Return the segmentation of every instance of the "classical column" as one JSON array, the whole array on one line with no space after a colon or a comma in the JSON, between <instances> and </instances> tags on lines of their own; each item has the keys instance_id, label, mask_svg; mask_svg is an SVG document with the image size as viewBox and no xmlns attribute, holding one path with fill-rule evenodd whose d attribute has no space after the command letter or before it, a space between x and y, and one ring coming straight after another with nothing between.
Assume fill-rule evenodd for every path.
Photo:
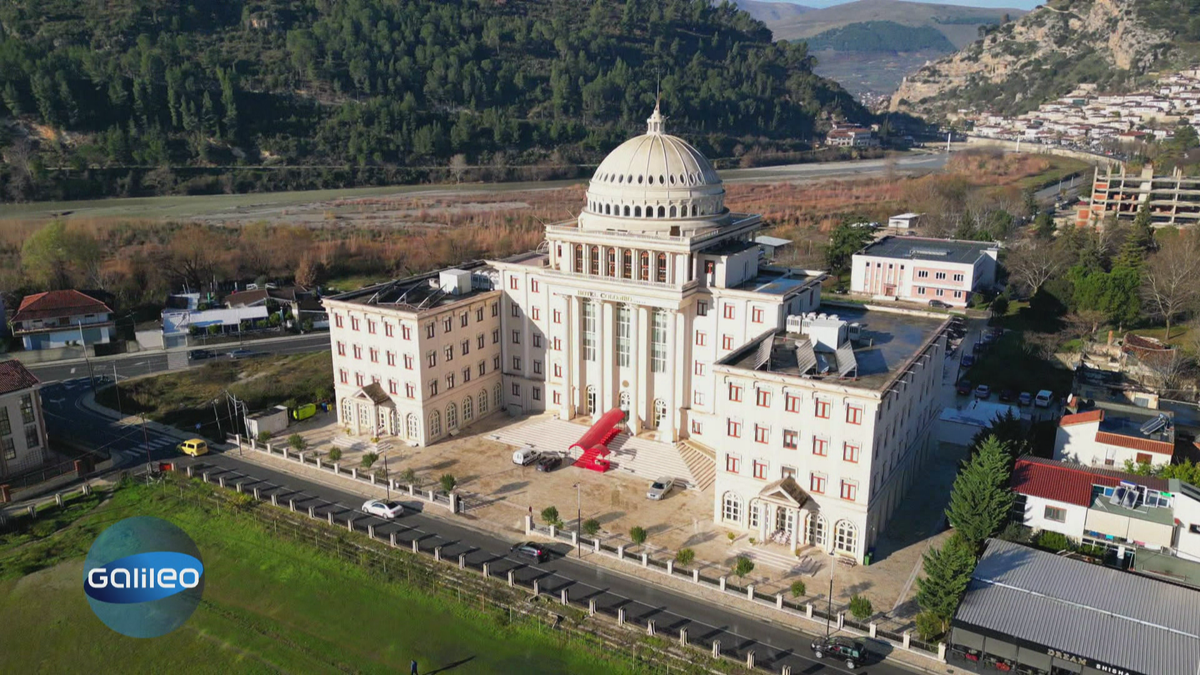
<instances>
[{"instance_id":1,"label":"classical column","mask_svg":"<svg viewBox=\"0 0 1200 675\"><path fill-rule=\"evenodd\" d=\"M680 417L678 408L682 407L681 400L680 384L677 377L678 370L677 359L673 358L673 354L677 351L678 344L676 338L679 333L676 326L681 317L681 313L674 311L668 311L666 317L666 326L667 330L665 347L667 351L665 364L668 386L665 398L666 408L666 413L664 420L666 428L660 434L660 440L665 440L673 443L678 440L677 426Z\"/></svg>"},{"instance_id":2,"label":"classical column","mask_svg":"<svg viewBox=\"0 0 1200 675\"><path fill-rule=\"evenodd\" d=\"M564 367L566 371L566 383L565 402L567 419L573 419L576 415L579 403L576 396L583 396L581 383L582 365L581 313L580 306L581 302L579 296L570 296L568 302L564 324L566 333L563 340L564 348Z\"/></svg>"},{"instance_id":3,"label":"classical column","mask_svg":"<svg viewBox=\"0 0 1200 675\"><path fill-rule=\"evenodd\" d=\"M615 371L615 304L608 302L599 302L597 318L598 325L597 346L601 376L596 384L597 390L597 404L601 413L606 412L612 408L617 395L616 391L619 385Z\"/></svg>"},{"instance_id":4,"label":"classical column","mask_svg":"<svg viewBox=\"0 0 1200 675\"><path fill-rule=\"evenodd\" d=\"M642 426L641 422L647 394L648 370L648 365L646 361L645 338L644 330L646 322L646 307L631 305L631 360L634 370L630 409L630 422L631 432L635 435L641 431Z\"/></svg>"}]
</instances>

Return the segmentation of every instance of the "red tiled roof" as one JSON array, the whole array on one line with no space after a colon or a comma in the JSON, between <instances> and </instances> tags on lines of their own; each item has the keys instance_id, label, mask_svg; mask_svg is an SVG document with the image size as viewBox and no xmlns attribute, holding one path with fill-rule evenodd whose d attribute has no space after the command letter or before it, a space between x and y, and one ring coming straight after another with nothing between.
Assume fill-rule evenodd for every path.
<instances>
[{"instance_id":1,"label":"red tiled roof","mask_svg":"<svg viewBox=\"0 0 1200 675\"><path fill-rule=\"evenodd\" d=\"M50 318L55 318L98 313L112 313L111 309L101 301L76 290L57 290L26 296L22 301L17 312L12 318L13 323Z\"/></svg>"},{"instance_id":2,"label":"red tiled roof","mask_svg":"<svg viewBox=\"0 0 1200 675\"><path fill-rule=\"evenodd\" d=\"M1060 421L1060 426L1068 426L1087 423L1098 422L1104 420L1104 411L1100 409L1080 413L1064 415Z\"/></svg>"},{"instance_id":3,"label":"red tiled roof","mask_svg":"<svg viewBox=\"0 0 1200 675\"><path fill-rule=\"evenodd\" d=\"M0 362L0 395L6 394L30 388L40 382L20 361L14 359Z\"/></svg>"},{"instance_id":4,"label":"red tiled roof","mask_svg":"<svg viewBox=\"0 0 1200 675\"><path fill-rule=\"evenodd\" d=\"M1081 506L1089 506L1092 502L1092 488L1096 483L1114 487L1120 480L1096 475L1082 467L1076 467L1058 463L1045 463L1017 460L1012 476L1012 487L1018 493Z\"/></svg>"},{"instance_id":5,"label":"red tiled roof","mask_svg":"<svg viewBox=\"0 0 1200 675\"><path fill-rule=\"evenodd\" d=\"M1143 438L1138 438L1107 432L1097 432L1095 442L1142 451L1168 455L1173 455L1174 447L1172 443Z\"/></svg>"}]
</instances>

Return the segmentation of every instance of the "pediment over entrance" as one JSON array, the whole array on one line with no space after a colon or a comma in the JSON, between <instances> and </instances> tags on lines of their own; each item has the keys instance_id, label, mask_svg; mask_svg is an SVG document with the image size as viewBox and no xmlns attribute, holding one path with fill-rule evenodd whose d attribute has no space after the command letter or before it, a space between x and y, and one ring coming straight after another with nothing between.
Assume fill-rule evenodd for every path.
<instances>
[{"instance_id":1,"label":"pediment over entrance","mask_svg":"<svg viewBox=\"0 0 1200 675\"><path fill-rule=\"evenodd\" d=\"M809 496L799 487L793 477L789 476L780 480L767 485L759 493L760 498L799 508L809 500Z\"/></svg>"},{"instance_id":2,"label":"pediment over entrance","mask_svg":"<svg viewBox=\"0 0 1200 675\"><path fill-rule=\"evenodd\" d=\"M354 393L352 398L360 400L368 400L377 405L388 405L392 403L391 399L378 382L374 382L361 388Z\"/></svg>"}]
</instances>

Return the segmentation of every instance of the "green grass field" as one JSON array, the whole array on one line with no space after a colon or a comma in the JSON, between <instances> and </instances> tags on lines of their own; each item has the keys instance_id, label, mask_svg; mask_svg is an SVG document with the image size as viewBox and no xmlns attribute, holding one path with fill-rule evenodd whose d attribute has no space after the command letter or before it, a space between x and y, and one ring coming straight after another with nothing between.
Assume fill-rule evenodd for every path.
<instances>
[{"instance_id":1,"label":"green grass field","mask_svg":"<svg viewBox=\"0 0 1200 675\"><path fill-rule=\"evenodd\" d=\"M5 618L0 644L7 673L115 672L264 673L406 672L410 659L417 659L423 673L634 673L633 661L617 654L603 656L563 638L563 634L526 626L504 626L491 617L396 584L376 580L360 569L307 546L271 537L253 519L208 514L177 499L174 489L128 486L63 530L44 538L10 534L0 539L0 616ZM135 514L165 517L183 528L196 542L204 558L206 581L204 602L184 627L161 638L142 640L125 637L105 627L89 609L82 587L83 557L96 535L112 522Z\"/></svg>"}]
</instances>

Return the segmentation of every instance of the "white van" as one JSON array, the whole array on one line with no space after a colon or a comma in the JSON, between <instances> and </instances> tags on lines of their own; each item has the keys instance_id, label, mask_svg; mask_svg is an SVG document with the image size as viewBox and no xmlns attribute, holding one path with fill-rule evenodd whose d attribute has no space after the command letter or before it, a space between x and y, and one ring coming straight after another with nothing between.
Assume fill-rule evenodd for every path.
<instances>
[{"instance_id":1,"label":"white van","mask_svg":"<svg viewBox=\"0 0 1200 675\"><path fill-rule=\"evenodd\" d=\"M539 458L540 452L531 448L522 448L514 451L512 458L514 464L525 466L532 464Z\"/></svg>"},{"instance_id":2,"label":"white van","mask_svg":"<svg viewBox=\"0 0 1200 675\"><path fill-rule=\"evenodd\" d=\"M1049 390L1040 390L1037 394L1034 400L1035 407L1049 408L1053 401L1053 393Z\"/></svg>"}]
</instances>

